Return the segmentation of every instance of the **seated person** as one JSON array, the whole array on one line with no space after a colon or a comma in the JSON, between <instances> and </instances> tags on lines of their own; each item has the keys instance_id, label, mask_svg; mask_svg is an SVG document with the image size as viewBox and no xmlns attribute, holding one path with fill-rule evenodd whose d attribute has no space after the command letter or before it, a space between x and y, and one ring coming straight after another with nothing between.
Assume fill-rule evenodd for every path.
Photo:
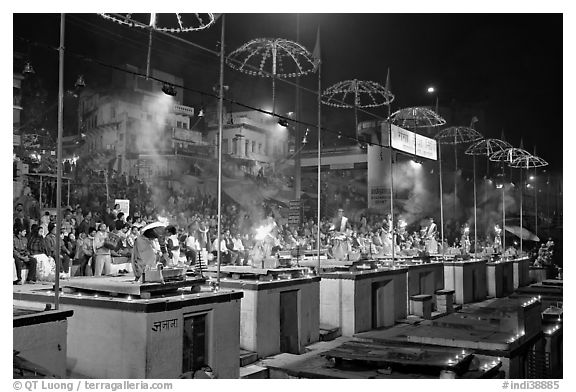
<instances>
[{"instance_id":1,"label":"seated person","mask_svg":"<svg viewBox=\"0 0 576 392\"><path fill-rule=\"evenodd\" d=\"M26 228L25 228L17 224L14 230L13 249L13 256L16 269L17 280L12 283L17 284L23 284L21 274L23 267L28 268L28 274L26 282L31 283L35 283L36 279L36 270L37 262L30 254L27 248Z\"/></svg>"}]
</instances>

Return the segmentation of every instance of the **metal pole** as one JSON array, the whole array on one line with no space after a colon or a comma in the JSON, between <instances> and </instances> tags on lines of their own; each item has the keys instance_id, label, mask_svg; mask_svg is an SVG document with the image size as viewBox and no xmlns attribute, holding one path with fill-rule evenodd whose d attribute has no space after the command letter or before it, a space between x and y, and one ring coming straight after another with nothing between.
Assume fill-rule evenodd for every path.
<instances>
[{"instance_id":1,"label":"metal pole","mask_svg":"<svg viewBox=\"0 0 576 392\"><path fill-rule=\"evenodd\" d=\"M536 168L534 169L535 187L534 191L535 193L535 235L538 236L538 206L537 202L538 190L536 174Z\"/></svg>"},{"instance_id":2,"label":"metal pole","mask_svg":"<svg viewBox=\"0 0 576 392\"><path fill-rule=\"evenodd\" d=\"M522 254L522 228L523 230L522 221L522 200L524 197L524 184L522 184L522 169L520 169L520 254Z\"/></svg>"},{"instance_id":3,"label":"metal pole","mask_svg":"<svg viewBox=\"0 0 576 392\"><path fill-rule=\"evenodd\" d=\"M396 264L395 263L395 243L394 220L394 206L393 187L394 189L393 180L393 151L391 143L392 139L392 131L390 119L390 114L391 110L390 108L390 104L388 104L388 120L387 120L389 131L389 144L390 160L389 164L390 168L390 211L392 222L391 232L392 234L392 242L391 246L392 250L392 265Z\"/></svg>"},{"instance_id":4,"label":"metal pole","mask_svg":"<svg viewBox=\"0 0 576 392\"><path fill-rule=\"evenodd\" d=\"M321 274L320 273L320 256L321 240L320 236L321 198L320 200L321 194L321 90L321 60L318 63L318 88L317 99L318 111L317 115L318 129L317 161L318 159L317 178L317 211L317 246L318 250L317 269L317 275Z\"/></svg>"},{"instance_id":5,"label":"metal pole","mask_svg":"<svg viewBox=\"0 0 576 392\"><path fill-rule=\"evenodd\" d=\"M44 176L40 175L40 180L39 197L39 205L41 210L43 206L42 203L42 193L43 181L43 177ZM40 211L40 216L41 218L42 214Z\"/></svg>"},{"instance_id":6,"label":"metal pole","mask_svg":"<svg viewBox=\"0 0 576 392\"><path fill-rule=\"evenodd\" d=\"M502 243L503 245L502 254L504 254L506 242L505 241L505 216L506 218L505 209L505 195L504 176L505 170L503 164L502 169L502 220L503 218L502 224L503 222L502 231Z\"/></svg>"},{"instance_id":7,"label":"metal pole","mask_svg":"<svg viewBox=\"0 0 576 392\"><path fill-rule=\"evenodd\" d=\"M457 209L458 211L457 204L457 178L458 172L457 174L458 166L457 153L456 134L454 137L454 153L455 159L454 180L454 221L457 222Z\"/></svg>"},{"instance_id":8,"label":"metal pole","mask_svg":"<svg viewBox=\"0 0 576 392\"><path fill-rule=\"evenodd\" d=\"M439 182L440 204L440 211L441 223L440 227L441 235L441 242L442 256L444 257L445 253L444 244L444 233L443 228L444 224L443 207L443 194L442 177L441 154L441 145L442 144L438 143L438 154L439 160L438 158L439 172Z\"/></svg>"},{"instance_id":9,"label":"metal pole","mask_svg":"<svg viewBox=\"0 0 576 392\"><path fill-rule=\"evenodd\" d=\"M62 148L63 126L63 107L64 85L63 81L64 75L64 50L65 28L65 14L61 13L60 34L59 59L59 81L58 104L58 120L57 153L57 160L56 205L56 228L55 273L55 284L54 288L55 296L55 309L59 310L59 277L61 265L60 256L60 243L61 221L61 205L62 159Z\"/></svg>"},{"instance_id":10,"label":"metal pole","mask_svg":"<svg viewBox=\"0 0 576 392\"><path fill-rule=\"evenodd\" d=\"M477 250L477 204L476 183L476 178L475 159L475 155L473 155L473 177L474 185L473 183L474 195L474 252L476 256Z\"/></svg>"},{"instance_id":11,"label":"metal pole","mask_svg":"<svg viewBox=\"0 0 576 392\"><path fill-rule=\"evenodd\" d=\"M70 180L68 180L68 184L67 197L67 205L70 206Z\"/></svg>"},{"instance_id":12,"label":"metal pole","mask_svg":"<svg viewBox=\"0 0 576 392\"><path fill-rule=\"evenodd\" d=\"M222 150L223 128L223 99L224 77L224 55L225 21L225 13L222 17L221 35L220 62L219 91L218 116L218 122L219 132L218 136L219 140L218 145L218 219L217 225L218 227L217 240L217 287L220 287L221 252L221 224L222 180Z\"/></svg>"},{"instance_id":13,"label":"metal pole","mask_svg":"<svg viewBox=\"0 0 576 392\"><path fill-rule=\"evenodd\" d=\"M296 80L296 106L295 110L297 122L295 128L295 155L294 159L295 175L294 192L295 190L295 200L300 200L301 190L301 139L300 124L301 112L300 95L301 97L300 88L300 77L298 76ZM296 14L296 39L299 44L300 38L300 14Z\"/></svg>"}]
</instances>

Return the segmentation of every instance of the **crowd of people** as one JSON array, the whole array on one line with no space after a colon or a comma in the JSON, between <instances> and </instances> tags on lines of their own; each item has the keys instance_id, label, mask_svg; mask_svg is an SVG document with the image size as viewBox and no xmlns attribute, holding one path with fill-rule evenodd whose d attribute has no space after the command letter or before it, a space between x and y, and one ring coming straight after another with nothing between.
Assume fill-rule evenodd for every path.
<instances>
[{"instance_id":1,"label":"crowd of people","mask_svg":"<svg viewBox=\"0 0 576 392\"><path fill-rule=\"evenodd\" d=\"M101 173L84 169L82 181L91 185L89 194L75 191L74 206L64 207L60 233L56 233L55 215L45 211L42 216L29 187L25 188L22 197L15 201L14 220L14 267L15 283L23 283L22 269L27 269L27 281L67 278L72 274L101 276L110 273L115 258L133 259L135 242L146 225L158 222L167 229L159 236L155 250L159 261L168 266L177 265L196 266L213 262L219 246L221 253L221 261L225 264L249 265L277 255L279 251L302 251L317 249L317 220L309 216L296 226L289 224L278 208L268 202L242 206L227 197L222 200L221 229L222 244L218 245L218 209L216 197L198 188L195 192L167 184L148 184L141 180L113 173L107 183L108 199L130 199L130 215L122 212L119 205L109 205L101 199L102 193L106 194L105 188L92 189L93 184L102 184ZM397 255L465 254L472 253L502 253L502 229L496 224L492 232L476 244L470 238L469 224L461 225L459 237L452 243L440 243L439 230L432 217L409 224L399 215L394 221L390 214L365 214L354 220L345 218L343 209L338 209L334 217L323 216L320 222L320 245L332 258L343 259L362 255L391 255L393 248ZM56 235L60 236L61 270L56 272ZM129 272L127 267L119 272Z\"/></svg>"}]
</instances>

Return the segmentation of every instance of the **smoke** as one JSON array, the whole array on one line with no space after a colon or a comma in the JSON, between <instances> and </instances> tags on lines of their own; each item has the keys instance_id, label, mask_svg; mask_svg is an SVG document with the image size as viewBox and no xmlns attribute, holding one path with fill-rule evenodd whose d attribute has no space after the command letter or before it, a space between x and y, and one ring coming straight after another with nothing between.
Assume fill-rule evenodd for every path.
<instances>
[{"instance_id":1,"label":"smoke","mask_svg":"<svg viewBox=\"0 0 576 392\"><path fill-rule=\"evenodd\" d=\"M439 199L433 179L437 176L431 176L424 165L419 164L409 161L395 164L394 171L394 188L397 193L408 193L407 200L401 206L400 216L410 225L418 224L424 218L437 215L439 208Z\"/></svg>"},{"instance_id":2,"label":"smoke","mask_svg":"<svg viewBox=\"0 0 576 392\"><path fill-rule=\"evenodd\" d=\"M160 93L155 96L150 98L143 103L147 108L146 112L151 114L152 118L147 118L141 121L137 137L138 149L146 153L148 161L151 161L151 167L159 174L169 174L169 169L166 159L160 158L160 153L171 148L171 138L166 134L170 132L170 125L169 118L175 104L173 97ZM160 206L164 204L168 196L166 189L155 184L151 184L151 195L154 206Z\"/></svg>"}]
</instances>

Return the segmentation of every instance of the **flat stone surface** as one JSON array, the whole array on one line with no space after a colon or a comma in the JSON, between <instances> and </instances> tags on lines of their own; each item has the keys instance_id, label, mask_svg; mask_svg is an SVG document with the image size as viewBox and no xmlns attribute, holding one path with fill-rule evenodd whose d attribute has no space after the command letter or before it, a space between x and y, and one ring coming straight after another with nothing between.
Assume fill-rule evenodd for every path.
<instances>
[{"instance_id":1,"label":"flat stone surface","mask_svg":"<svg viewBox=\"0 0 576 392\"><path fill-rule=\"evenodd\" d=\"M299 267L281 268L255 268L251 266L220 266L220 273L231 274L238 274L242 275L244 274L261 275L276 274L293 272L306 271L306 268ZM209 266L206 271L213 272L217 272L217 266Z\"/></svg>"},{"instance_id":2,"label":"flat stone surface","mask_svg":"<svg viewBox=\"0 0 576 392\"><path fill-rule=\"evenodd\" d=\"M201 277L193 278L187 277L183 280L167 281L163 284L158 282L143 283L135 281L132 275L125 276L113 276L91 277L78 277L65 281L61 281L60 286L62 288L76 289L110 293L116 293L126 295L135 295L139 296L145 293L175 289L182 287L188 287L204 283L206 279Z\"/></svg>"}]
</instances>

